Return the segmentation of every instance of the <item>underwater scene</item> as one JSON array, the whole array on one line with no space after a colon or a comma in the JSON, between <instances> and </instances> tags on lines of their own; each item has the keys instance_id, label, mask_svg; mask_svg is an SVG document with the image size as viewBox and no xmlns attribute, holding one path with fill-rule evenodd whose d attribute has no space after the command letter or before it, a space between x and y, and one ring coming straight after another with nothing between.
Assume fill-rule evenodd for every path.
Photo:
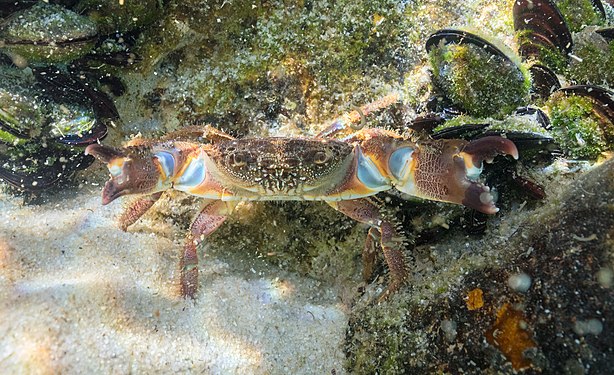
<instances>
[{"instance_id":1,"label":"underwater scene","mask_svg":"<svg viewBox=\"0 0 614 375\"><path fill-rule=\"evenodd\" d=\"M0 0L0 374L169 374L611 374L614 357L614 0L270 0Z\"/></svg>"}]
</instances>

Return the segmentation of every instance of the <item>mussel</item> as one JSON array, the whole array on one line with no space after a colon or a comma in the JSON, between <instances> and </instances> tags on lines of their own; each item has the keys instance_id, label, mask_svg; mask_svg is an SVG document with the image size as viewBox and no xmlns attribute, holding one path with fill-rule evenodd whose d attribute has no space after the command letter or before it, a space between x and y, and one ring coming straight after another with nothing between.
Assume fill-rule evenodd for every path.
<instances>
[{"instance_id":1,"label":"mussel","mask_svg":"<svg viewBox=\"0 0 614 375\"><path fill-rule=\"evenodd\" d=\"M519 46L519 53L532 64L536 63L540 65L533 76L533 80L547 86L553 82L553 72L563 75L574 84L606 85L610 87L614 86L614 28L605 26L606 14L603 3L599 0L559 0L555 1L549 0L534 1L530 0L516 0L513 8L514 24ZM540 92L542 98L544 93Z\"/></svg>"},{"instance_id":2,"label":"mussel","mask_svg":"<svg viewBox=\"0 0 614 375\"><path fill-rule=\"evenodd\" d=\"M86 90L75 81L58 73L58 77L63 77L64 95L55 95L51 85L30 72L6 66L0 66L0 134L0 179L18 190L37 191L57 185L58 181L67 179L74 171L87 167L94 159L83 155L83 147L104 138L107 133L107 125L112 121L117 121L115 107L112 111L99 103L109 104L108 100L99 100L101 93L93 94L91 87ZM75 96L80 96L79 100L73 100ZM72 81L72 86L67 83Z\"/></svg>"},{"instance_id":3,"label":"mussel","mask_svg":"<svg viewBox=\"0 0 614 375\"><path fill-rule=\"evenodd\" d=\"M515 60L512 52L504 53L501 49L485 39L468 31L452 29L443 29L432 34L428 39L426 44L433 75L433 84L441 93L444 100L441 102L449 101L452 106L469 115L481 117L502 117L513 112L516 107L527 105L529 98L530 83L528 71Z\"/></svg>"},{"instance_id":4,"label":"mussel","mask_svg":"<svg viewBox=\"0 0 614 375\"><path fill-rule=\"evenodd\" d=\"M10 15L0 24L0 39L3 51L12 57L15 64L22 65L19 61L52 63L72 61L89 53L95 45L98 35L97 25L87 17L78 14L61 6L44 2L38 2L30 8L21 10Z\"/></svg>"},{"instance_id":5,"label":"mussel","mask_svg":"<svg viewBox=\"0 0 614 375\"><path fill-rule=\"evenodd\" d=\"M614 92L598 86L584 85L576 85L563 88L554 93L546 104L553 127L552 134L565 153L574 158L596 159L603 151L611 150L614 146Z\"/></svg>"}]
</instances>

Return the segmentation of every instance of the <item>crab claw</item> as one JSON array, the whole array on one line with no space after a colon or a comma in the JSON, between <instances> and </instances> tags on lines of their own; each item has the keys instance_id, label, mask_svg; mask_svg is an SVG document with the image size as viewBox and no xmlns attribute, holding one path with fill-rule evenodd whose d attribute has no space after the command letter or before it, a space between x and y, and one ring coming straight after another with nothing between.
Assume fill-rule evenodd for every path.
<instances>
[{"instance_id":1,"label":"crab claw","mask_svg":"<svg viewBox=\"0 0 614 375\"><path fill-rule=\"evenodd\" d=\"M131 153L127 154L122 150L98 144L92 144L86 148L85 153L93 156L97 159L108 164L107 165L112 178L105 184L102 194L102 204L106 205L121 196L131 194L150 194L162 190L161 177L161 171L156 158L150 155L144 155L140 153Z\"/></svg>"},{"instance_id":2,"label":"crab claw","mask_svg":"<svg viewBox=\"0 0 614 375\"><path fill-rule=\"evenodd\" d=\"M97 159L105 163L109 163L113 158L125 156L120 150L107 146L100 144L95 143L87 146L84 151L85 155L92 155Z\"/></svg>"},{"instance_id":3,"label":"crab claw","mask_svg":"<svg viewBox=\"0 0 614 375\"><path fill-rule=\"evenodd\" d=\"M495 214L498 210L494 203L490 188L476 181L482 170L483 161L491 162L496 155L510 155L518 159L518 152L514 143L507 139L496 136L489 136L470 142L459 140L435 140L423 142L418 148L409 152L402 148L393 153L389 165L393 174L398 179L395 183L396 188L402 192L427 199L461 204L487 214Z\"/></svg>"},{"instance_id":4,"label":"crab claw","mask_svg":"<svg viewBox=\"0 0 614 375\"><path fill-rule=\"evenodd\" d=\"M470 142L464 146L459 154L460 158L455 161L458 163L456 177L457 181L465 186L464 195L460 203L466 206L487 214L493 214L499 212L494 203L494 198L489 187L474 181L478 177L482 170L484 161L490 164L497 155L509 155L518 160L518 150L514 143L508 139L498 136L487 136Z\"/></svg>"},{"instance_id":5,"label":"crab claw","mask_svg":"<svg viewBox=\"0 0 614 375\"><path fill-rule=\"evenodd\" d=\"M486 136L470 142L464 146L461 152L470 156L473 167L481 169L483 161L490 163L497 155L509 155L517 160L519 156L517 147L513 142L506 138L498 136Z\"/></svg>"}]
</instances>

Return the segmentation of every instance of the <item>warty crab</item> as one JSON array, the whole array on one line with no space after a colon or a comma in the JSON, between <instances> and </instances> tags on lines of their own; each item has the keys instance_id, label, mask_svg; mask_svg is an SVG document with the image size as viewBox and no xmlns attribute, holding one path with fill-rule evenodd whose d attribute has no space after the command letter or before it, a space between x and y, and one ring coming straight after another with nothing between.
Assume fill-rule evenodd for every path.
<instances>
[{"instance_id":1,"label":"warty crab","mask_svg":"<svg viewBox=\"0 0 614 375\"><path fill-rule=\"evenodd\" d=\"M431 200L461 204L487 214L498 212L490 188L476 181L485 161L490 162L496 155L510 155L517 160L519 152L513 142L500 136L484 137L470 142L456 139L414 142L408 136L377 128L359 130L343 138L335 139L328 136L341 132L348 121L337 121L326 130L312 138L273 137L236 139L210 126L184 128L159 140L135 139L120 149L94 143L86 148L87 153L106 163L111 175L102 192L102 203L106 205L123 195L142 194L119 218L119 226L124 230L138 220L161 196L165 190L173 189L204 198L203 206L189 228L181 260L181 295L195 297L198 283L198 244L221 225L240 201L289 200L320 200L348 216L370 227L362 258L368 261L377 246L381 247L392 279L379 299L383 299L398 289L409 276L402 250L403 237L394 222L381 213L379 207L369 196L394 188L406 194Z\"/></svg>"}]
</instances>

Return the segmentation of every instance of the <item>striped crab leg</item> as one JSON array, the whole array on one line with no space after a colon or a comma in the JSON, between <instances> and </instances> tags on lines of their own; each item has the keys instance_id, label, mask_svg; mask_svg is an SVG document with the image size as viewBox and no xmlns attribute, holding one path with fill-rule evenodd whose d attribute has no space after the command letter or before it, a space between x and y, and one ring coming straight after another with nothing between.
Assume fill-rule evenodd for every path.
<instances>
[{"instance_id":1,"label":"striped crab leg","mask_svg":"<svg viewBox=\"0 0 614 375\"><path fill-rule=\"evenodd\" d=\"M212 233L222 225L234 207L234 203L215 200L207 202L193 221L185 240L183 252L180 263L180 280L181 296L194 298L198 287L198 277L199 273L197 248L201 241Z\"/></svg>"},{"instance_id":2,"label":"striped crab leg","mask_svg":"<svg viewBox=\"0 0 614 375\"><path fill-rule=\"evenodd\" d=\"M332 121L330 125L320 132L316 137L319 138L325 138L333 136L348 130L355 131L362 129L364 126L364 121L365 117L374 112L376 112L400 101L400 93L392 93L375 101L354 109L354 110L339 117Z\"/></svg>"},{"instance_id":3,"label":"striped crab leg","mask_svg":"<svg viewBox=\"0 0 614 375\"><path fill-rule=\"evenodd\" d=\"M378 299L379 302L383 301L400 288L408 277L408 273L406 265L405 257L403 253L403 237L396 229L393 221L385 217L381 212L379 207L369 198L360 198L360 199L326 202L336 210L361 223L367 224L371 227L367 239L363 253L363 259L368 264L364 264L363 276L370 277L373 259L376 252L376 245L380 246L390 273L391 280L387 287ZM379 244L376 243L375 238L379 238Z\"/></svg>"}]
</instances>

